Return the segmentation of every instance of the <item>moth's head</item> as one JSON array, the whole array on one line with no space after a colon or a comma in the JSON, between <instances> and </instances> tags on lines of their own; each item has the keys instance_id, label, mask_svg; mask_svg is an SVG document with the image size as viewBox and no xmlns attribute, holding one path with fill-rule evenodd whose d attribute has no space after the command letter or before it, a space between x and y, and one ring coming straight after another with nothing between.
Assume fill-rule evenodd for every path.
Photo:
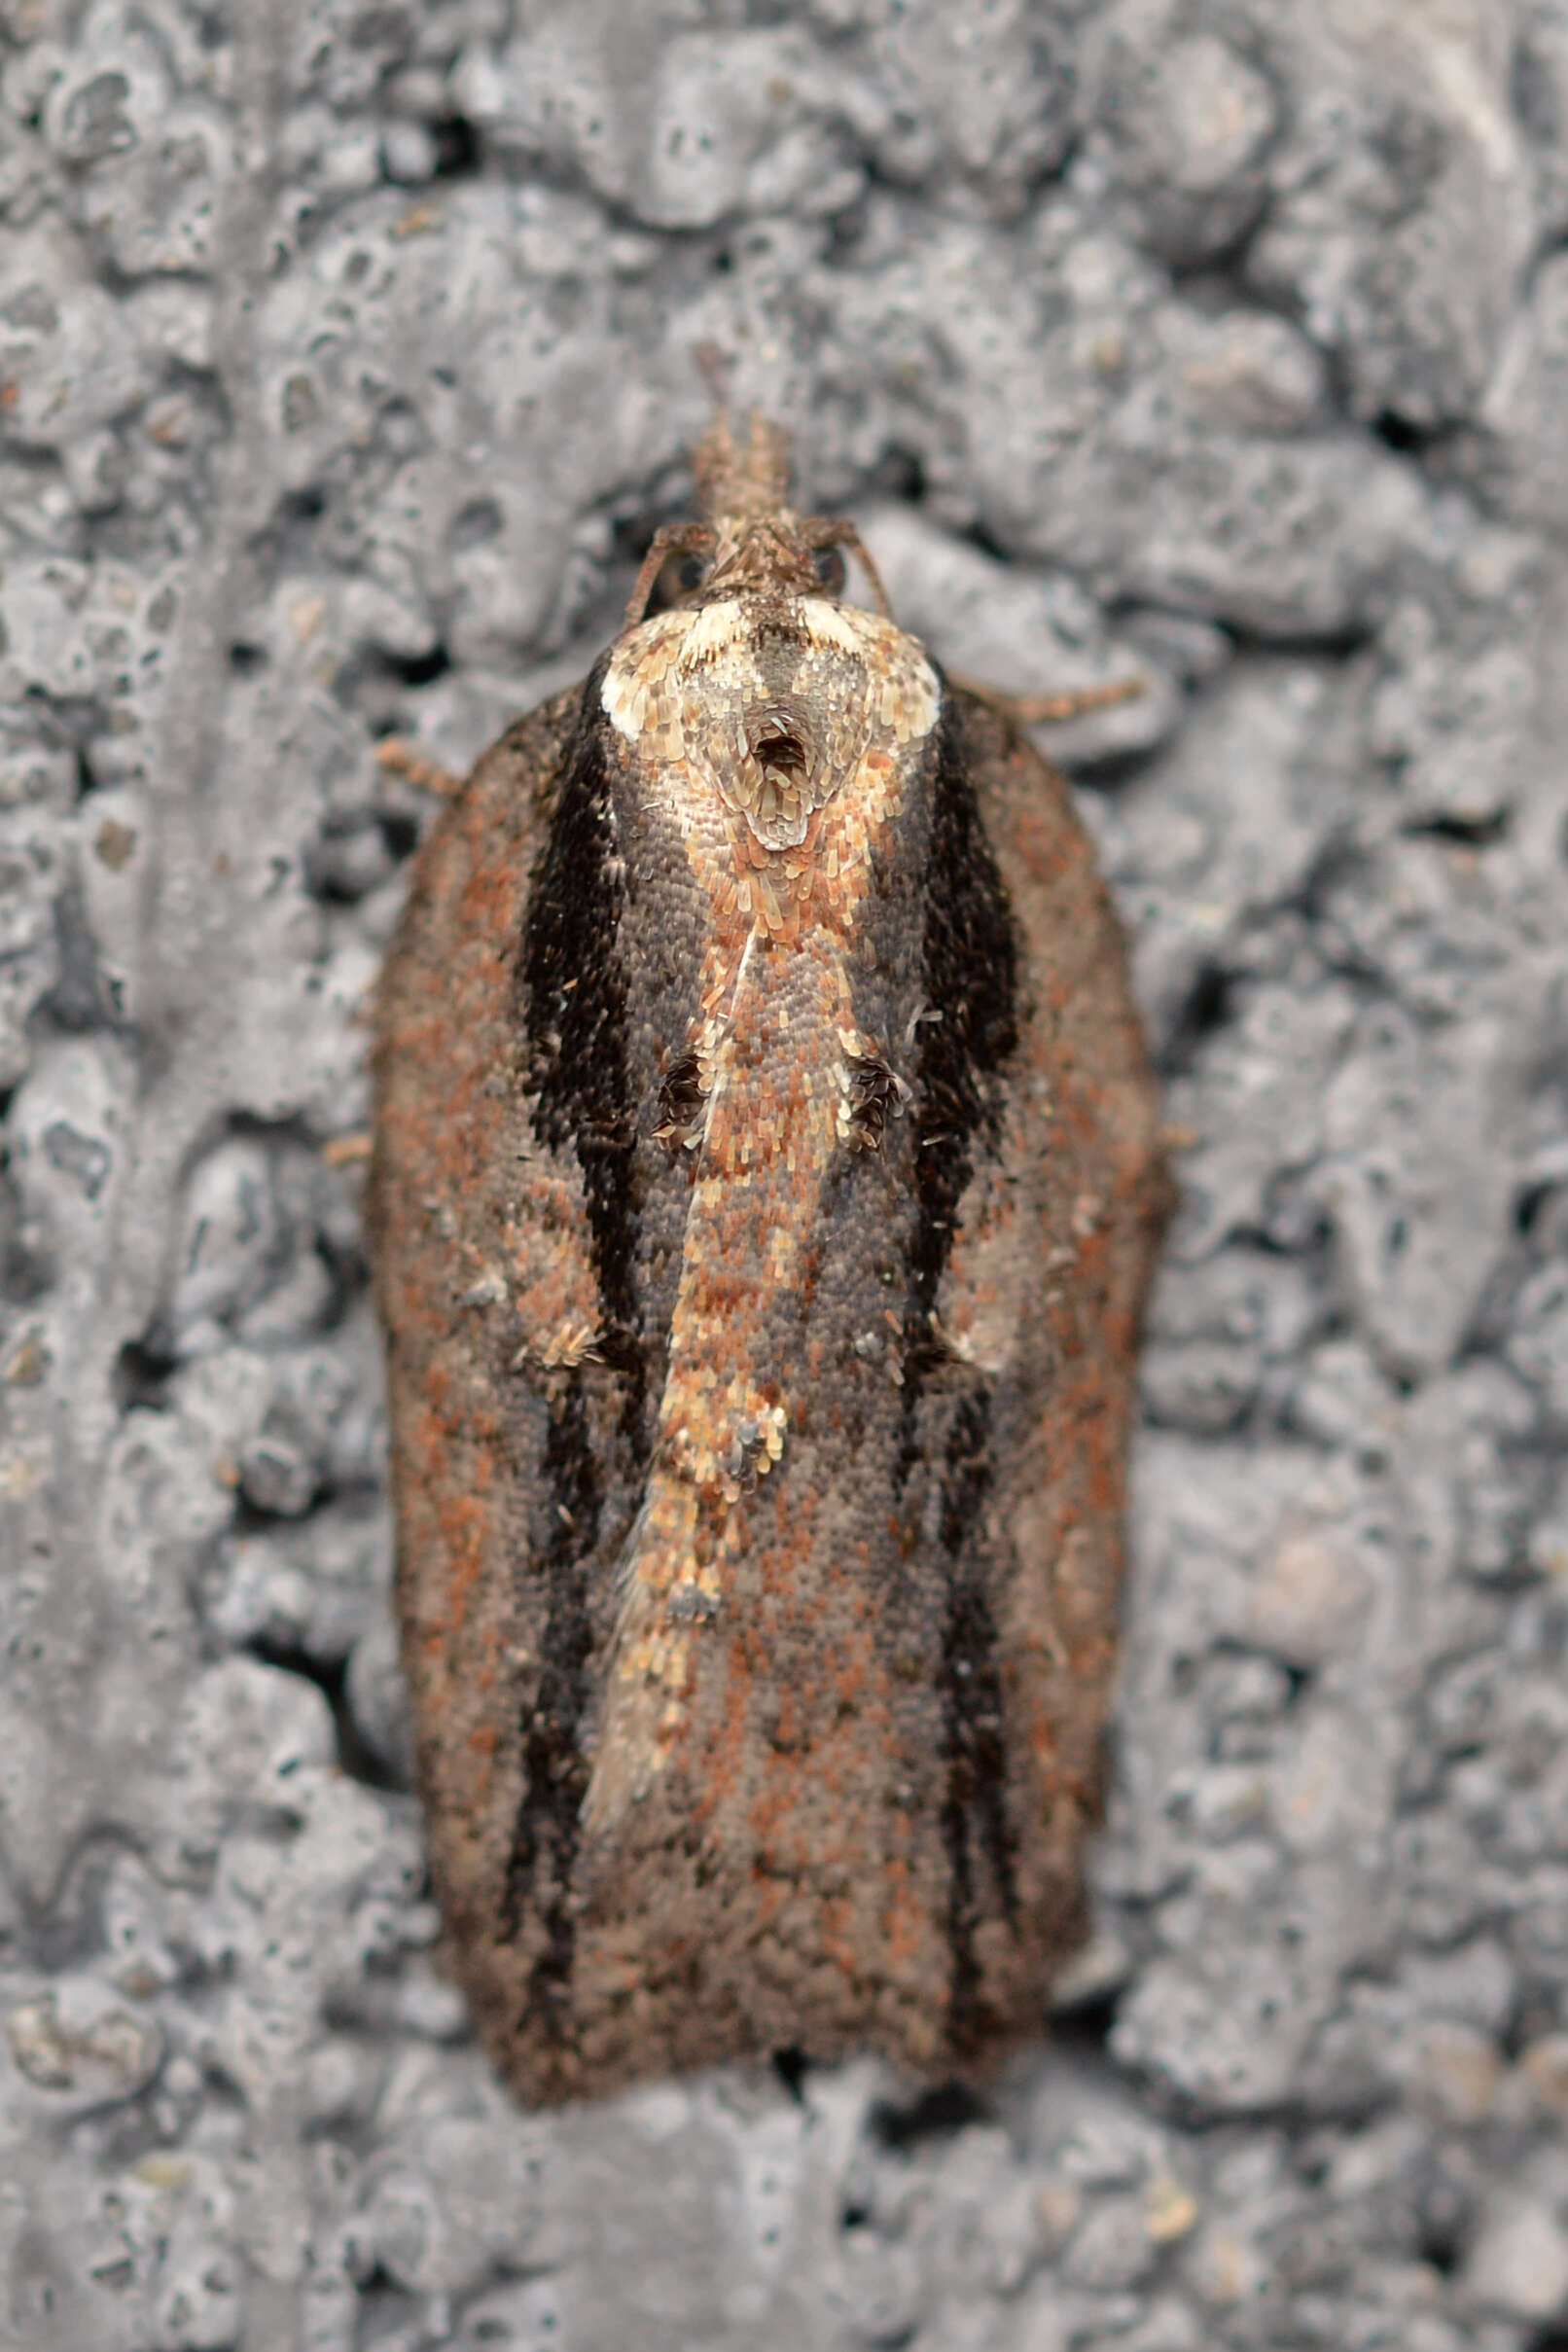
<instances>
[{"instance_id":1,"label":"moth's head","mask_svg":"<svg viewBox=\"0 0 1568 2352\"><path fill-rule=\"evenodd\" d=\"M845 587L844 548L857 552L880 611L887 615L886 593L852 522L844 518L800 516L787 503L789 477L788 443L784 432L754 409L750 413L744 443L736 437L728 408L721 407L693 454L699 520L661 529L648 553L627 615L628 626L642 620L657 587L659 603L693 607L744 594L839 597Z\"/></svg>"}]
</instances>

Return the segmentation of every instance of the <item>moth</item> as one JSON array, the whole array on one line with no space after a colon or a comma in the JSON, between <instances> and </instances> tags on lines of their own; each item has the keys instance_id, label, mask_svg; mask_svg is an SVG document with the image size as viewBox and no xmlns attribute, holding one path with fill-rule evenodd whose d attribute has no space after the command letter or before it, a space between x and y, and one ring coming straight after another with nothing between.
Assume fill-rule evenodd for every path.
<instances>
[{"instance_id":1,"label":"moth","mask_svg":"<svg viewBox=\"0 0 1568 2352\"><path fill-rule=\"evenodd\" d=\"M851 523L792 512L783 434L755 414L744 437L722 412L694 454L700 518L658 535L620 633L584 683L518 720L485 755L425 840L379 998L372 1229L388 1345L400 1618L434 1877L453 1963L487 2049L525 2102L558 2102L742 2054L880 2052L920 2078L974 2074L1042 2023L1050 1977L1086 1929L1082 1847L1100 1801L1102 1726L1114 1660L1125 1447L1140 1310L1167 1202L1152 1087L1116 922L1063 784L1001 709L954 684L894 621ZM842 599L844 548L862 554L877 611ZM675 574L673 601L649 613L656 579Z\"/></svg>"}]
</instances>

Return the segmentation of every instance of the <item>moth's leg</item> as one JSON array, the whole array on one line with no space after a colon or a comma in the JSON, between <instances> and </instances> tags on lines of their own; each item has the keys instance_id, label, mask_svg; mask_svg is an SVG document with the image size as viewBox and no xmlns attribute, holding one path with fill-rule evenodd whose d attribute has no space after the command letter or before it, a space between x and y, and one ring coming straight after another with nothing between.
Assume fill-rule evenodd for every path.
<instances>
[{"instance_id":1,"label":"moth's leg","mask_svg":"<svg viewBox=\"0 0 1568 2352\"><path fill-rule=\"evenodd\" d=\"M802 519L801 536L806 546L820 552L841 547L849 549L856 556L870 585L877 610L882 618L892 620L890 604L879 573L853 521L842 517L810 517Z\"/></svg>"},{"instance_id":2,"label":"moth's leg","mask_svg":"<svg viewBox=\"0 0 1568 2352\"><path fill-rule=\"evenodd\" d=\"M715 532L706 524L695 521L662 526L657 531L645 556L626 609L624 627L634 627L645 618L647 604L660 570L672 554L688 552L712 555L716 547Z\"/></svg>"},{"instance_id":3,"label":"moth's leg","mask_svg":"<svg viewBox=\"0 0 1568 2352\"><path fill-rule=\"evenodd\" d=\"M404 737L387 737L377 744L374 756L376 765L383 772L401 777L415 789L428 792L439 798L452 798L460 788L464 778L427 760Z\"/></svg>"},{"instance_id":4,"label":"moth's leg","mask_svg":"<svg viewBox=\"0 0 1568 2352\"><path fill-rule=\"evenodd\" d=\"M1148 690L1148 681L1138 676L1102 686L1070 691L1056 695L1035 696L1015 695L960 674L948 672L948 685L980 700L1019 727L1058 723L1137 698Z\"/></svg>"},{"instance_id":5,"label":"moth's leg","mask_svg":"<svg viewBox=\"0 0 1568 2352\"><path fill-rule=\"evenodd\" d=\"M335 1169L368 1163L372 1156L373 1144L372 1131L368 1128L352 1130L327 1139L320 1145L320 1155L325 1166Z\"/></svg>"}]
</instances>

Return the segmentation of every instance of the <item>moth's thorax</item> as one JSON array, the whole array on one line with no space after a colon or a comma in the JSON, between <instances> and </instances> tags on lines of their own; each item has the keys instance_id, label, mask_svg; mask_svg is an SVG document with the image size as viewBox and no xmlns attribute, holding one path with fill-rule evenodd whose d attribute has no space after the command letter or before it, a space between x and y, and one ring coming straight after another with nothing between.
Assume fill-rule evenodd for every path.
<instances>
[{"instance_id":1,"label":"moth's thorax","mask_svg":"<svg viewBox=\"0 0 1568 2352\"><path fill-rule=\"evenodd\" d=\"M662 791L684 827L702 824L704 810L727 809L766 852L786 852L806 846L814 815L832 801L879 796L935 726L941 700L940 683L921 647L890 623L851 605L775 590L728 596L657 616L627 632L612 653L603 681L601 707L654 789Z\"/></svg>"}]
</instances>

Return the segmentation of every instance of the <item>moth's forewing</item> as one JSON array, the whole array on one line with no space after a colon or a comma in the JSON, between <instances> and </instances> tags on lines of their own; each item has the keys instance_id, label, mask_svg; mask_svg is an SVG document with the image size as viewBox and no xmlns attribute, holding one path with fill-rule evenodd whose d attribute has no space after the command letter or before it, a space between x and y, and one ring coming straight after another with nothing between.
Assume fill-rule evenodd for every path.
<instances>
[{"instance_id":1,"label":"moth's forewing","mask_svg":"<svg viewBox=\"0 0 1568 2352\"><path fill-rule=\"evenodd\" d=\"M613 943L620 912L613 873L594 851L592 795L562 804L579 731L580 688L518 722L484 757L420 849L410 905L380 986L372 1231L388 1349L398 1604L433 1871L452 1961L492 2043L513 2029L496 1975L568 1947L569 1853L587 1772L581 1741L613 1612L600 1522L638 1476L624 1379L590 1353L601 1317L592 1202L606 1199L624 1140L607 1128L603 1148L541 1142L534 1051L524 1017L521 947L528 927L549 940L540 892L548 874L569 883L577 829L588 833L580 897L557 896L556 926ZM557 1335L556 1363L522 1357L527 1329ZM595 1012L588 1001L559 1011L567 1039Z\"/></svg>"},{"instance_id":2,"label":"moth's forewing","mask_svg":"<svg viewBox=\"0 0 1568 2352\"><path fill-rule=\"evenodd\" d=\"M525 2098L555 2099L750 2050L877 2049L928 2075L970 2066L1039 2024L1051 1967L1082 1933L1081 1835L1093 1815L1119 1572L1123 1451L1139 1308L1163 1208L1154 1107L1116 928L1060 779L980 703L946 695L883 777L854 903L819 890L794 936L708 886L665 763L606 720L603 664L583 694L548 704L490 752L427 843L382 993L374 1225L390 1358L402 1614L433 1864L454 1959L488 2045ZM708 1425L740 1431L726 1457L703 1451ZM764 941L726 959L725 927Z\"/></svg>"}]
</instances>

